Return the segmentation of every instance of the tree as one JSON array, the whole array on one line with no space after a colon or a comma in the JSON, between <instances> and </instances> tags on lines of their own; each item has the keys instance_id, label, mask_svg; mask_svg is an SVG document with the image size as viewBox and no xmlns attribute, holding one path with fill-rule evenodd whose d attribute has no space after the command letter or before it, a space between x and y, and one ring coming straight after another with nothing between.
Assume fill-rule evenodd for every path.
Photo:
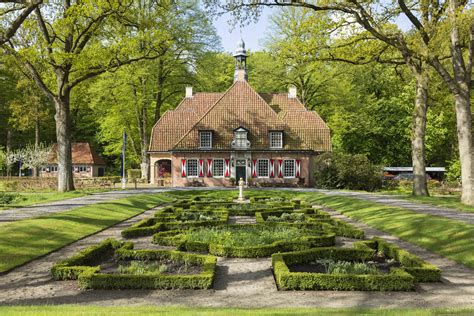
<instances>
[{"instance_id":1,"label":"tree","mask_svg":"<svg viewBox=\"0 0 474 316\"><path fill-rule=\"evenodd\" d=\"M34 146L38 151L40 148L40 128L42 124L50 120L50 114L48 100L41 96L40 92L34 84L35 83L26 78L18 80L16 89L22 92L9 104L11 112L10 120L10 124L18 130L21 131L26 131L33 128L35 137L34 140ZM39 171L37 167L33 168L33 176L39 176Z\"/></svg>"},{"instance_id":2,"label":"tree","mask_svg":"<svg viewBox=\"0 0 474 316\"><path fill-rule=\"evenodd\" d=\"M0 19L4 22L0 24L0 45L3 45L13 37L22 24L27 18L43 1L41 0L0 0L0 4L4 5L0 9Z\"/></svg>"},{"instance_id":3,"label":"tree","mask_svg":"<svg viewBox=\"0 0 474 316\"><path fill-rule=\"evenodd\" d=\"M58 146L58 191L62 192L74 190L71 151L71 115L70 111L71 91L80 84L108 71L114 71L124 65L146 59L154 59L161 55L160 46L171 37L164 28L149 20L140 20L141 9L137 2L81 1L66 1L52 1L35 9L35 19L29 22L22 35L12 40L8 50L29 73L39 88L55 106L56 135ZM166 12L167 8L161 8L157 3L157 12Z\"/></svg>"},{"instance_id":4,"label":"tree","mask_svg":"<svg viewBox=\"0 0 474 316\"><path fill-rule=\"evenodd\" d=\"M251 9L247 14L251 17L258 17L263 6L288 6L303 7L316 11L335 12L342 14L343 18L354 21L377 39L398 50L406 64L415 75L417 86L417 102L414 114L414 121L426 114L426 110L420 102L425 99L426 91L426 63L433 66L448 86L454 96L457 118L458 140L462 174L462 184L463 188L461 202L474 205L474 173L472 135L472 116L470 108L470 98L473 56L474 56L474 25L473 10L466 1L452 0L429 2L422 2L408 5L404 0L398 0L397 4L380 6L377 1L362 3L356 0L352 0L345 2L327 2L317 3L310 1L253 1L249 3L233 3L222 5L216 0L208 0L207 5L211 8L223 8L233 12L238 17L245 16L241 9ZM408 18L413 27L414 36L407 37L400 29L387 28L387 21L394 20L401 14ZM446 54L441 39L444 31L442 26L447 26L450 30L450 51L452 63L452 76L443 65L441 61ZM424 162L419 160L414 162L414 175L418 183L422 183ZM424 153L423 149L415 146L423 146L424 141L413 140L414 154ZM468 47L467 58L463 56L463 37L461 31L463 27L470 30L465 33L464 40ZM422 123L415 132L414 137L419 138L426 128Z\"/></svg>"}]
</instances>

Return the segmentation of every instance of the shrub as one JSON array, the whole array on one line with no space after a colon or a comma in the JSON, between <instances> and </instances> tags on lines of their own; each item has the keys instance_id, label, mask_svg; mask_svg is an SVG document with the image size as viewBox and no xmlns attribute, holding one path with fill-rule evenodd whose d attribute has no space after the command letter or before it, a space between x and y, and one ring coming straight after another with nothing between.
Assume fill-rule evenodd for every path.
<instances>
[{"instance_id":1,"label":"shrub","mask_svg":"<svg viewBox=\"0 0 474 316\"><path fill-rule=\"evenodd\" d=\"M22 198L20 194L1 192L0 193L0 205L8 205L13 204L16 202L20 201Z\"/></svg>"},{"instance_id":2,"label":"shrub","mask_svg":"<svg viewBox=\"0 0 474 316\"><path fill-rule=\"evenodd\" d=\"M136 179L140 179L141 177L141 170L139 169L127 169L127 178L130 180Z\"/></svg>"},{"instance_id":3,"label":"shrub","mask_svg":"<svg viewBox=\"0 0 474 316\"><path fill-rule=\"evenodd\" d=\"M316 186L320 188L335 189L347 189L373 191L382 187L382 172L380 167L373 164L368 160L366 156L358 154L355 155L338 152L326 153L315 158L315 178Z\"/></svg>"}]
</instances>

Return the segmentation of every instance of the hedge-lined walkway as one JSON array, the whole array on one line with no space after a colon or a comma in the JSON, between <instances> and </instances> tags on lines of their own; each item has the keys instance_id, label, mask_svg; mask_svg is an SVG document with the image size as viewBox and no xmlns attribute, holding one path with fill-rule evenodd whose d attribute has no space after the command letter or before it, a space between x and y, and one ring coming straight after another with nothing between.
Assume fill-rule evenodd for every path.
<instances>
[{"instance_id":1,"label":"hedge-lined walkway","mask_svg":"<svg viewBox=\"0 0 474 316\"><path fill-rule=\"evenodd\" d=\"M143 194L164 192L170 189L155 188L157 189L141 189L133 190L113 191L94 193L90 195L56 201L29 206L16 208L5 210L0 210L0 222L8 222L47 215L67 211L78 207L100 203L123 198L135 195Z\"/></svg>"},{"instance_id":2,"label":"hedge-lined walkway","mask_svg":"<svg viewBox=\"0 0 474 316\"><path fill-rule=\"evenodd\" d=\"M416 292L373 292L299 291L277 291L270 268L270 258L256 259L245 259L219 258L214 290L131 290L109 291L80 291L76 281L52 281L49 271L54 262L72 255L81 249L99 242L106 238L119 238L122 230L132 224L153 214L155 210L149 210L142 214L94 235L74 243L47 256L29 263L0 277L0 305L47 304L80 304L113 306L118 305L170 305L225 307L331 307L339 308L346 307L382 307L386 308L437 307L474 307L474 271L408 243L404 243L391 236L375 230L357 222L358 227L365 229L368 235L380 236L395 242L424 259L443 268L443 283L420 284ZM158 246L147 243L139 243L137 248Z\"/></svg>"},{"instance_id":3,"label":"hedge-lined walkway","mask_svg":"<svg viewBox=\"0 0 474 316\"><path fill-rule=\"evenodd\" d=\"M341 191L333 190L335 191L323 190L315 190L313 191L324 193L328 195L346 196L360 199L383 204L386 205L408 209L416 212L458 220L468 224L474 224L474 213L461 212L455 209L445 208L427 204L412 202L394 196L361 192L349 191Z\"/></svg>"}]
</instances>

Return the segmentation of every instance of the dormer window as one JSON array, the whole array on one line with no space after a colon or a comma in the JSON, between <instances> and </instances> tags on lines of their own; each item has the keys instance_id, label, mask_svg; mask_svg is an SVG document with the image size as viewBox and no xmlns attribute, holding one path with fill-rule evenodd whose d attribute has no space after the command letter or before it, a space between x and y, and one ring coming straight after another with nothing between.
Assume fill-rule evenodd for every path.
<instances>
[{"instance_id":1,"label":"dormer window","mask_svg":"<svg viewBox=\"0 0 474 316\"><path fill-rule=\"evenodd\" d=\"M210 131L199 131L199 139L200 143L199 144L199 148L204 149L211 149L212 147L212 132Z\"/></svg>"},{"instance_id":2,"label":"dormer window","mask_svg":"<svg viewBox=\"0 0 474 316\"><path fill-rule=\"evenodd\" d=\"M234 130L234 139L232 142L232 148L237 149L246 149L250 148L250 143L248 140L248 130L242 127L240 127Z\"/></svg>"},{"instance_id":3,"label":"dormer window","mask_svg":"<svg viewBox=\"0 0 474 316\"><path fill-rule=\"evenodd\" d=\"M283 148L283 132L279 131L271 131L269 134L269 138L270 148L273 149L279 149Z\"/></svg>"}]
</instances>

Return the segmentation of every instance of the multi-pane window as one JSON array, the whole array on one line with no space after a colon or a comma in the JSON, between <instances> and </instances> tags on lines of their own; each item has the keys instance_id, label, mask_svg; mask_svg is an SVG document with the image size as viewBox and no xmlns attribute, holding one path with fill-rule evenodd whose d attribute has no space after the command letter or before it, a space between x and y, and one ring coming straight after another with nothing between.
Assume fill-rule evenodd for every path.
<instances>
[{"instance_id":1,"label":"multi-pane window","mask_svg":"<svg viewBox=\"0 0 474 316\"><path fill-rule=\"evenodd\" d=\"M258 160L256 165L257 173L257 177L269 177L269 160L267 159L262 159Z\"/></svg>"},{"instance_id":2,"label":"multi-pane window","mask_svg":"<svg viewBox=\"0 0 474 316\"><path fill-rule=\"evenodd\" d=\"M198 160L196 159L188 159L187 162L187 176L190 177L198 177L199 165Z\"/></svg>"},{"instance_id":3,"label":"multi-pane window","mask_svg":"<svg viewBox=\"0 0 474 316\"><path fill-rule=\"evenodd\" d=\"M283 133L281 132L270 132L269 135L270 144L270 148L282 148L283 146Z\"/></svg>"},{"instance_id":4,"label":"multi-pane window","mask_svg":"<svg viewBox=\"0 0 474 316\"><path fill-rule=\"evenodd\" d=\"M213 169L212 173L213 177L224 177L224 159L214 159L213 162Z\"/></svg>"},{"instance_id":5,"label":"multi-pane window","mask_svg":"<svg viewBox=\"0 0 474 316\"><path fill-rule=\"evenodd\" d=\"M79 166L78 169L79 172L86 172L87 170L87 166Z\"/></svg>"},{"instance_id":6,"label":"multi-pane window","mask_svg":"<svg viewBox=\"0 0 474 316\"><path fill-rule=\"evenodd\" d=\"M210 131L200 131L199 133L200 143L199 147L202 148L212 148L212 132Z\"/></svg>"},{"instance_id":7,"label":"multi-pane window","mask_svg":"<svg viewBox=\"0 0 474 316\"><path fill-rule=\"evenodd\" d=\"M247 137L248 135L248 131L242 128L240 128L234 131L234 139L232 143L232 147L238 149L245 149L249 148L250 144Z\"/></svg>"},{"instance_id":8,"label":"multi-pane window","mask_svg":"<svg viewBox=\"0 0 474 316\"><path fill-rule=\"evenodd\" d=\"M283 165L283 177L286 178L294 178L295 176L295 160L284 160Z\"/></svg>"}]
</instances>

